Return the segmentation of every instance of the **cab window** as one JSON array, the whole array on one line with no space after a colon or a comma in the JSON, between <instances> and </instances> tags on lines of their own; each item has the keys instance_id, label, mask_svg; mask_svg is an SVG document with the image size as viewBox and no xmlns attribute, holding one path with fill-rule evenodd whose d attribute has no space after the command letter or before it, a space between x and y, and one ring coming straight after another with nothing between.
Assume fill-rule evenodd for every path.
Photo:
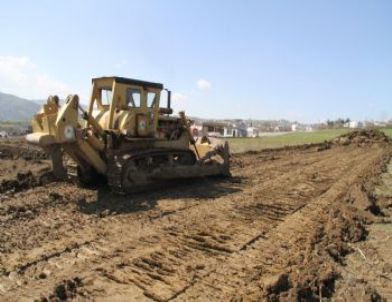
<instances>
[{"instance_id":1,"label":"cab window","mask_svg":"<svg viewBox=\"0 0 392 302\"><path fill-rule=\"evenodd\" d=\"M140 107L141 101L141 93L140 89L132 88L127 90L127 98L126 98L128 106L133 107Z\"/></svg>"},{"instance_id":2,"label":"cab window","mask_svg":"<svg viewBox=\"0 0 392 302\"><path fill-rule=\"evenodd\" d=\"M153 108L155 106L156 100L156 93L154 92L148 92L147 95L147 106L151 108Z\"/></svg>"},{"instance_id":3,"label":"cab window","mask_svg":"<svg viewBox=\"0 0 392 302\"><path fill-rule=\"evenodd\" d=\"M108 88L102 88L100 91L100 96L101 104L104 105L110 105L112 97L112 90Z\"/></svg>"}]
</instances>

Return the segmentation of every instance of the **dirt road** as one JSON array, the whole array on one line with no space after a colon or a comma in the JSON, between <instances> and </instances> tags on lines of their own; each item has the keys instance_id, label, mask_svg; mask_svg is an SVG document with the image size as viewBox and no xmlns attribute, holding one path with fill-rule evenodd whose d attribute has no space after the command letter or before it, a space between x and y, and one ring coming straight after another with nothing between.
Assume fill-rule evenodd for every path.
<instances>
[{"instance_id":1,"label":"dirt road","mask_svg":"<svg viewBox=\"0 0 392 302\"><path fill-rule=\"evenodd\" d=\"M90 190L78 188L71 184L39 179L44 170L34 169L30 177L36 180L15 191L4 189L0 200L0 301L59 301L63 300L88 301L248 301L264 300L277 301L294 300L319 301L323 297L350 301L344 290L334 296L336 281L341 279L346 257L352 250L352 244L366 238L368 224L378 218L381 211L376 199L369 198L392 153L391 145L383 142L344 143L319 145L239 154L232 157L232 178L192 180L157 191L128 196L114 196L105 188ZM379 289L371 288L363 297L380 296L387 284L382 283ZM3 159L0 171L13 159ZM13 179L18 176L2 174L2 179ZM44 168L47 162L42 158L37 164ZM21 173L27 173L22 166L17 166Z\"/></svg>"}]
</instances>

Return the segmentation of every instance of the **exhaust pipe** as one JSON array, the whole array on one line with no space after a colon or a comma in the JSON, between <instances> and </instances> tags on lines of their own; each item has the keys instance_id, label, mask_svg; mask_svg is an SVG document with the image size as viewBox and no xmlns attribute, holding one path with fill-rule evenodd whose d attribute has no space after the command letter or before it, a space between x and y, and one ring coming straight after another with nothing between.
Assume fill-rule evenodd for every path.
<instances>
[{"instance_id":1,"label":"exhaust pipe","mask_svg":"<svg viewBox=\"0 0 392 302\"><path fill-rule=\"evenodd\" d=\"M171 91L166 89L167 91L167 108L170 109L171 109Z\"/></svg>"}]
</instances>

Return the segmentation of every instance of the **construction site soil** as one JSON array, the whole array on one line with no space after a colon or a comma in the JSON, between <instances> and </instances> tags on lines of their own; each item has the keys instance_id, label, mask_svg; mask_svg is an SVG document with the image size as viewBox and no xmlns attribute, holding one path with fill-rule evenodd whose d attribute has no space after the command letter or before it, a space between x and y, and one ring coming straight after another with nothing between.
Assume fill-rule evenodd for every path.
<instances>
[{"instance_id":1,"label":"construction site soil","mask_svg":"<svg viewBox=\"0 0 392 302\"><path fill-rule=\"evenodd\" d=\"M158 190L125 196L113 195L106 186L87 189L65 182L56 182L50 172L50 163L44 153L20 141L0 142L0 301L330 301L380 301L392 299L392 231L390 214L392 195L375 193L380 186L388 186L387 167L392 154L392 145L382 133L377 131L365 131L350 134L322 144L298 146L231 155L232 177L186 180Z\"/></svg>"}]
</instances>

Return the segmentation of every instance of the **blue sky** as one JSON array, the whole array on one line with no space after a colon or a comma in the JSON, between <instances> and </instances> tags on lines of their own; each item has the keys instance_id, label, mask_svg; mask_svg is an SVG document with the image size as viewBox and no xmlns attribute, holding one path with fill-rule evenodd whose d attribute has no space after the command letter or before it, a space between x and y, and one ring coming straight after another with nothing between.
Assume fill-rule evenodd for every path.
<instances>
[{"instance_id":1,"label":"blue sky","mask_svg":"<svg viewBox=\"0 0 392 302\"><path fill-rule=\"evenodd\" d=\"M0 15L0 90L30 98L46 98L48 93L63 95L73 92L88 98L91 76L118 75L160 82L174 91L174 109L184 109L192 116L223 118L286 119L313 122L340 117L355 119L391 119L392 113L392 1L336 0L320 1L123 1L2 1Z\"/></svg>"}]
</instances>

